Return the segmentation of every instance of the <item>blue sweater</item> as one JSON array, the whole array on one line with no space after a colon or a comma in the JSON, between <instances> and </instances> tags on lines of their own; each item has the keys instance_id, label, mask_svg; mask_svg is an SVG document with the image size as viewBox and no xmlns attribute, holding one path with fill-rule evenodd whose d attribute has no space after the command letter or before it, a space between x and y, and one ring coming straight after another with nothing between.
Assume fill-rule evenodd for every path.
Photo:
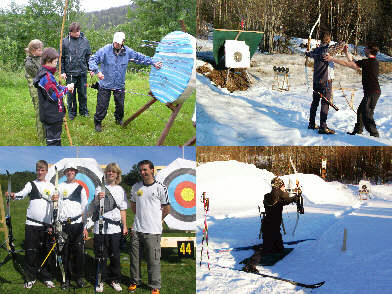
<instances>
[{"instance_id":1,"label":"blue sweater","mask_svg":"<svg viewBox=\"0 0 392 294\"><path fill-rule=\"evenodd\" d=\"M138 64L151 65L155 62L149 57L137 52L126 46L123 46L117 55L114 50L113 44L108 44L98 50L95 54L91 56L89 62L89 66L90 70L96 74L100 71L104 74L104 79L99 81L100 87L107 89L112 89L116 90L125 89L125 76L127 67L129 62L133 62Z\"/></svg>"}]
</instances>

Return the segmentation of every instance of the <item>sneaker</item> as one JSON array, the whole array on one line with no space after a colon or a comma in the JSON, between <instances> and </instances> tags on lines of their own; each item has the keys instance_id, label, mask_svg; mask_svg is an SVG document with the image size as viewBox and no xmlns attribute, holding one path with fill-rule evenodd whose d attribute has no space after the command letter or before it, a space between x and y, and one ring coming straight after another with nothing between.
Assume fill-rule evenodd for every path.
<instances>
[{"instance_id":1,"label":"sneaker","mask_svg":"<svg viewBox=\"0 0 392 294\"><path fill-rule=\"evenodd\" d=\"M86 286L86 285L85 281L81 278L80 278L78 279L77 279L76 283L79 288L82 288Z\"/></svg>"},{"instance_id":2,"label":"sneaker","mask_svg":"<svg viewBox=\"0 0 392 294\"><path fill-rule=\"evenodd\" d=\"M158 289L152 289L151 294L159 294L160 292L160 290Z\"/></svg>"},{"instance_id":3,"label":"sneaker","mask_svg":"<svg viewBox=\"0 0 392 294\"><path fill-rule=\"evenodd\" d=\"M102 128L101 123L96 123L95 126L95 131L98 132L102 132Z\"/></svg>"},{"instance_id":4,"label":"sneaker","mask_svg":"<svg viewBox=\"0 0 392 294\"><path fill-rule=\"evenodd\" d=\"M134 292L137 288L137 285L135 284L131 284L128 288L128 289L130 292Z\"/></svg>"},{"instance_id":5,"label":"sneaker","mask_svg":"<svg viewBox=\"0 0 392 294\"><path fill-rule=\"evenodd\" d=\"M377 133L372 133L374 134L370 134L370 136L377 137L379 137L379 134Z\"/></svg>"},{"instance_id":6,"label":"sneaker","mask_svg":"<svg viewBox=\"0 0 392 294\"><path fill-rule=\"evenodd\" d=\"M55 283L54 285L53 281L49 280L45 281L44 282L45 286L48 288L55 288Z\"/></svg>"},{"instance_id":7,"label":"sneaker","mask_svg":"<svg viewBox=\"0 0 392 294\"><path fill-rule=\"evenodd\" d=\"M334 130L327 127L323 128L320 128L318 131L319 134L335 134L335 131Z\"/></svg>"},{"instance_id":8,"label":"sneaker","mask_svg":"<svg viewBox=\"0 0 392 294\"><path fill-rule=\"evenodd\" d=\"M113 281L112 280L111 285L114 289L115 290L119 292L120 291L122 291L122 288L120 284L115 281Z\"/></svg>"},{"instance_id":9,"label":"sneaker","mask_svg":"<svg viewBox=\"0 0 392 294\"><path fill-rule=\"evenodd\" d=\"M100 284L96 286L95 290L97 291L95 292L102 293L104 290L104 286L102 281Z\"/></svg>"},{"instance_id":10,"label":"sneaker","mask_svg":"<svg viewBox=\"0 0 392 294\"><path fill-rule=\"evenodd\" d=\"M68 280L67 280L63 283L62 283L61 287L64 291L65 290L69 289L70 285L70 281Z\"/></svg>"},{"instance_id":11,"label":"sneaker","mask_svg":"<svg viewBox=\"0 0 392 294\"><path fill-rule=\"evenodd\" d=\"M31 289L34 284L35 284L36 280L34 280L32 281L27 282L24 284L24 288L29 289Z\"/></svg>"},{"instance_id":12,"label":"sneaker","mask_svg":"<svg viewBox=\"0 0 392 294\"><path fill-rule=\"evenodd\" d=\"M317 130L319 129L319 126L317 124L313 125L314 124L309 124L308 127L308 129Z\"/></svg>"}]
</instances>

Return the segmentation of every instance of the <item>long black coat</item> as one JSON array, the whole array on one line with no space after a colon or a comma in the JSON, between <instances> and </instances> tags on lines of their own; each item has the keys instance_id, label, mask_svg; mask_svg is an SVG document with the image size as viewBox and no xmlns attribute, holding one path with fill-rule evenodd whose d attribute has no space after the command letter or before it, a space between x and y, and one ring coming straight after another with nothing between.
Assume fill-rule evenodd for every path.
<instances>
[{"instance_id":1,"label":"long black coat","mask_svg":"<svg viewBox=\"0 0 392 294\"><path fill-rule=\"evenodd\" d=\"M283 191L279 189L273 189L270 193L265 194L263 202L266 214L263 220L263 225L262 229L263 237L263 248L264 252L275 252L279 251L283 249L283 242L282 237L280 231L280 227L282 220L282 214L283 206L291 203L295 201L295 197L290 198L288 193Z\"/></svg>"}]
</instances>

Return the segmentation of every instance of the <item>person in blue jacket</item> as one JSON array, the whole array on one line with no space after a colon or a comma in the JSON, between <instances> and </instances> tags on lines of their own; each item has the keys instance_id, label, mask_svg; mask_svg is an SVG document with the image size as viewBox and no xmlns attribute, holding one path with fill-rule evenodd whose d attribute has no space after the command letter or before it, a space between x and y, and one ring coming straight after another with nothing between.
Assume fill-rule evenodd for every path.
<instances>
[{"instance_id":1,"label":"person in blue jacket","mask_svg":"<svg viewBox=\"0 0 392 294\"><path fill-rule=\"evenodd\" d=\"M98 50L94 55L90 57L89 63L89 67L92 72L98 76L99 80L99 86L97 98L96 112L94 116L95 129L98 133L102 131L102 121L106 115L110 100L111 92L113 93L115 104L115 112L114 114L117 125L122 125L123 121L124 111L125 85L125 76L127 67L129 62L133 62L139 64L152 65L158 69L162 67L162 62L155 62L149 57L135 51L124 45L125 35L123 32L116 32L114 35L112 44L108 44Z\"/></svg>"}]
</instances>

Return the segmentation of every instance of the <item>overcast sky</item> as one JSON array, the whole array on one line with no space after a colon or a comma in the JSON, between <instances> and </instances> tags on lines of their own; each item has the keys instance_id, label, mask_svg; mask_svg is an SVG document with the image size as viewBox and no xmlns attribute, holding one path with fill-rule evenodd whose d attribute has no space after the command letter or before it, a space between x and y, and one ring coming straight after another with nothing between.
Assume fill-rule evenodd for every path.
<instances>
[{"instance_id":1,"label":"overcast sky","mask_svg":"<svg viewBox=\"0 0 392 294\"><path fill-rule=\"evenodd\" d=\"M35 171L35 164L38 160L43 159L50 163L55 163L64 158L76 158L77 152L79 158L94 158L100 164L107 164L111 162L118 163L124 174L130 171L133 164L137 164L140 160L149 159L157 166L165 166L169 164L177 158L182 158L183 154L182 148L175 146L149 146L145 147L135 146L96 146L66 147L49 147L45 146L41 147L34 146L30 147L22 147L18 146L8 147L0 147L0 174L5 174L7 169L11 173L18 171ZM196 161L196 148L192 146L190 147L184 147L184 158L190 160Z\"/></svg>"},{"instance_id":2,"label":"overcast sky","mask_svg":"<svg viewBox=\"0 0 392 294\"><path fill-rule=\"evenodd\" d=\"M81 10L85 11L86 12L102 10L107 9L112 7L116 7L130 4L133 1L129 0L80 0ZM12 0L0 0L0 8L8 8ZM17 5L21 5L24 6L24 5L28 4L28 0L14 0L14 1Z\"/></svg>"}]
</instances>

